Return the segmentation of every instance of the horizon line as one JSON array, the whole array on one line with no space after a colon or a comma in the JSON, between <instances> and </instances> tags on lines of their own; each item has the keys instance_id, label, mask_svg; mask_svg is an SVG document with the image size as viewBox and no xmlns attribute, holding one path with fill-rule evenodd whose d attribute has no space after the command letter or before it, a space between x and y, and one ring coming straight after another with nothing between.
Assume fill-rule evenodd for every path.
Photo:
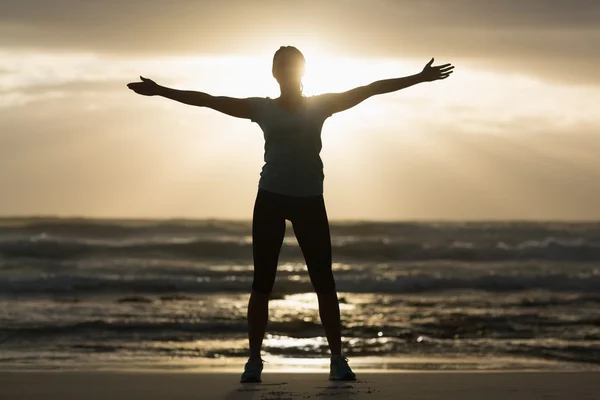
<instances>
[{"instance_id":1,"label":"horizon line","mask_svg":"<svg viewBox=\"0 0 600 400\"><path fill-rule=\"evenodd\" d=\"M86 216L76 215L43 215L30 214L28 215L0 215L0 222L9 221L61 220L66 221L118 221L141 222L204 222L208 221L231 222L245 223L252 222L252 217L242 218L198 217L184 217L180 216L166 217L115 217ZM499 218L477 219L471 218L467 219L449 218L422 218L388 219L330 218L328 221L336 223L383 223L446 223L450 224L459 223L542 223L581 224L591 224L600 223L600 219L565 219L513 218Z\"/></svg>"}]
</instances>

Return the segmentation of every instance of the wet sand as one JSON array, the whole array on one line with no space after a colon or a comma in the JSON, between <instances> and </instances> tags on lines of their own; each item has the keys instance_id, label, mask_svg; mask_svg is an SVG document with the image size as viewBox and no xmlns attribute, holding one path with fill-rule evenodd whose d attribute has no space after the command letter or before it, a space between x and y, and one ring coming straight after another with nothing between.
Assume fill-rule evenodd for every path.
<instances>
[{"instance_id":1,"label":"wet sand","mask_svg":"<svg viewBox=\"0 0 600 400\"><path fill-rule=\"evenodd\" d=\"M118 372L114 371L74 372L53 371L41 372L18 371L14 372L0 372L0 399L5 400L54 400L77 399L93 400L106 399L116 400L193 399L257 400L296 399L352 399L393 400L403 399L438 400L445 399L475 400L562 399L576 400L598 399L600 391L600 372L455 372L357 373L358 380L353 382L331 382L326 373L263 373L263 383L239 383L239 373L207 372Z\"/></svg>"}]
</instances>

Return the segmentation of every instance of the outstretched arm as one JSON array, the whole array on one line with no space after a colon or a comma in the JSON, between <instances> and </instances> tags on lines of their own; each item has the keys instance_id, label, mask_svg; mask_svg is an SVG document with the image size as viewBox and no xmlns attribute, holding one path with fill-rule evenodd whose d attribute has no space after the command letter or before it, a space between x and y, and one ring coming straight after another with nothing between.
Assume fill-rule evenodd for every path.
<instances>
[{"instance_id":1,"label":"outstretched arm","mask_svg":"<svg viewBox=\"0 0 600 400\"><path fill-rule=\"evenodd\" d=\"M128 88L139 94L149 96L157 95L186 104L196 106L207 107L234 117L250 119L250 108L247 99L221 96L212 96L206 93L193 91L178 90L158 85L152 80L140 76L141 82L129 83Z\"/></svg>"},{"instance_id":2,"label":"outstretched arm","mask_svg":"<svg viewBox=\"0 0 600 400\"><path fill-rule=\"evenodd\" d=\"M428 82L447 78L453 71L454 66L450 64L446 64L439 66L432 67L433 57L420 73L413 75L394 79L380 80L365 86L358 87L342 93L329 93L318 96L328 113L331 114L343 111L353 107L370 97L375 95L393 92L402 89L412 86L418 83Z\"/></svg>"}]
</instances>

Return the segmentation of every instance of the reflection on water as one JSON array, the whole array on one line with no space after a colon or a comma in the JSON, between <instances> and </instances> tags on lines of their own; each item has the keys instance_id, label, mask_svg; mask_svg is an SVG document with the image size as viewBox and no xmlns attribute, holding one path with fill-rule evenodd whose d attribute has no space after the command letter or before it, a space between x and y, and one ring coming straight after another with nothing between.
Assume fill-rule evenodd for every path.
<instances>
[{"instance_id":1,"label":"reflection on water","mask_svg":"<svg viewBox=\"0 0 600 400\"><path fill-rule=\"evenodd\" d=\"M600 224L554 223L360 223L332 223L333 267L339 294L342 322L343 348L352 365L374 359L362 367L415 369L564 368L598 369L600 359ZM177 368L236 365L248 355L246 314L253 273L249 222L206 221L98 221L50 219L0 222L0 368L27 366L40 368L103 364ZM286 240L269 309L270 317L263 348L268 367L301 368L327 366L328 349L318 311L318 303L295 240Z\"/></svg>"}]
</instances>

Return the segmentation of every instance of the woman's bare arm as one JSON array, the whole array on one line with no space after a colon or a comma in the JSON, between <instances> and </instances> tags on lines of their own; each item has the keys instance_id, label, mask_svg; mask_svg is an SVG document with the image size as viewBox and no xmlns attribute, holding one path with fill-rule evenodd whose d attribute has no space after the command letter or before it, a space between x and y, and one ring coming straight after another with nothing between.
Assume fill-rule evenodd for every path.
<instances>
[{"instance_id":1,"label":"woman's bare arm","mask_svg":"<svg viewBox=\"0 0 600 400\"><path fill-rule=\"evenodd\" d=\"M234 117L250 119L250 108L247 99L222 96L213 96L202 92L173 89L156 84L153 80L145 78L140 76L141 82L128 83L128 88L139 94L149 96L153 96L157 95L186 104L196 106L207 107Z\"/></svg>"},{"instance_id":2,"label":"woman's bare arm","mask_svg":"<svg viewBox=\"0 0 600 400\"><path fill-rule=\"evenodd\" d=\"M342 93L329 93L318 96L319 100L323 102L325 107L329 114L340 112L353 107L372 96L397 91L414 85L420 83L443 79L447 78L453 71L454 66L448 64L432 67L433 57L420 73L413 75L399 78L382 80L377 81L365 86L361 86Z\"/></svg>"}]
</instances>

